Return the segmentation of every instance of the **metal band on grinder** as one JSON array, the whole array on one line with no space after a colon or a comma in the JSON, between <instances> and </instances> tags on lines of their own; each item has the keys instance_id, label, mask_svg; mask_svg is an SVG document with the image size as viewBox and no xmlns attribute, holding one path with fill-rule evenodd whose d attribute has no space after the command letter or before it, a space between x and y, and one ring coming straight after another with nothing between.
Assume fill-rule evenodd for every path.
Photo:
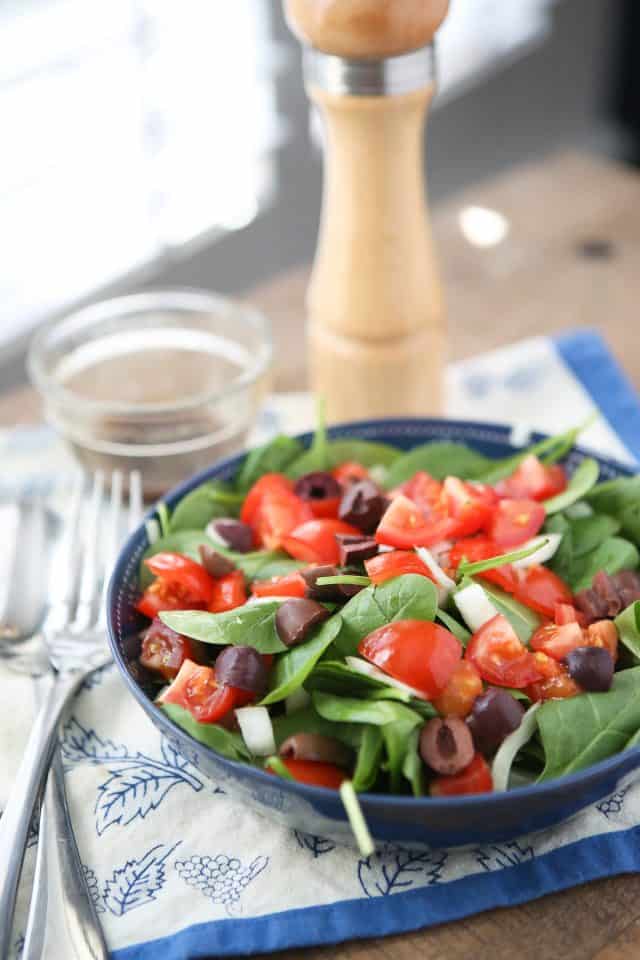
<instances>
[{"instance_id":1,"label":"metal band on grinder","mask_svg":"<svg viewBox=\"0 0 640 960\"><path fill-rule=\"evenodd\" d=\"M328 54L311 47L304 47L304 75L307 88L319 88L329 94L359 96L387 96L400 95L423 89L434 82L436 71L435 45L431 44L410 53L381 59L351 59Z\"/></svg>"}]
</instances>

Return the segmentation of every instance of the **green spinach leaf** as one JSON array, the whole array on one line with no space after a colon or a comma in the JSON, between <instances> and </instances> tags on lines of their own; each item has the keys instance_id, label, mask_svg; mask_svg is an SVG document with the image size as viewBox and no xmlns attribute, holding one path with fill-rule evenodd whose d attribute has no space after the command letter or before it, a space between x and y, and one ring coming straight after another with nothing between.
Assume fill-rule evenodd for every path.
<instances>
[{"instance_id":1,"label":"green spinach leaf","mask_svg":"<svg viewBox=\"0 0 640 960\"><path fill-rule=\"evenodd\" d=\"M273 677L270 690L261 702L265 705L283 700L295 690L302 686L320 658L327 650L339 632L342 625L341 617L337 614L318 626L313 637L303 643L288 650L277 658L273 673Z\"/></svg>"},{"instance_id":2,"label":"green spinach leaf","mask_svg":"<svg viewBox=\"0 0 640 960\"><path fill-rule=\"evenodd\" d=\"M423 722L420 715L403 704L388 700L362 700L352 697L339 697L332 694L315 691L312 695L313 705L318 713L326 719L335 722L360 723L382 726L389 723L403 722L410 728Z\"/></svg>"},{"instance_id":3,"label":"green spinach leaf","mask_svg":"<svg viewBox=\"0 0 640 960\"><path fill-rule=\"evenodd\" d=\"M636 601L629 606L614 620L619 633L620 642L640 661L640 602Z\"/></svg>"},{"instance_id":4,"label":"green spinach leaf","mask_svg":"<svg viewBox=\"0 0 640 960\"><path fill-rule=\"evenodd\" d=\"M618 537L609 537L596 548L573 563L569 583L574 593L591 586L593 578L598 572L603 571L610 575L626 570L635 569L640 561L640 556L636 547L628 541Z\"/></svg>"},{"instance_id":5,"label":"green spinach leaf","mask_svg":"<svg viewBox=\"0 0 640 960\"><path fill-rule=\"evenodd\" d=\"M441 480L450 474L465 479L473 479L490 469L493 461L464 444L433 441L414 448L398 457L390 468L386 478L386 487L392 488L408 480L418 471L425 471L435 478Z\"/></svg>"},{"instance_id":6,"label":"green spinach leaf","mask_svg":"<svg viewBox=\"0 0 640 960\"><path fill-rule=\"evenodd\" d=\"M551 515L560 512L583 498L596 484L599 474L599 465L593 458L585 458L574 471L565 490L544 502L547 515Z\"/></svg>"},{"instance_id":7,"label":"green spinach leaf","mask_svg":"<svg viewBox=\"0 0 640 960\"><path fill-rule=\"evenodd\" d=\"M339 695L356 695L364 698L387 699L408 703L412 700L409 693L352 669L344 662L328 660L321 660L316 665L304 685L309 692L316 690Z\"/></svg>"},{"instance_id":8,"label":"green spinach leaf","mask_svg":"<svg viewBox=\"0 0 640 960\"><path fill-rule=\"evenodd\" d=\"M321 717L312 705L292 713L284 714L272 718L275 742L278 747L289 737L297 733L313 733L335 738L356 750L360 747L362 729L359 725L346 723L336 723Z\"/></svg>"},{"instance_id":9,"label":"green spinach leaf","mask_svg":"<svg viewBox=\"0 0 640 960\"><path fill-rule=\"evenodd\" d=\"M172 629L181 634L213 645L249 645L264 654L280 653L287 649L279 638L275 628L275 616L280 604L276 600L266 602L250 603L232 610L221 613L210 613L203 611L167 611L160 614L161 620Z\"/></svg>"},{"instance_id":10,"label":"green spinach leaf","mask_svg":"<svg viewBox=\"0 0 640 960\"><path fill-rule=\"evenodd\" d=\"M379 772L383 746L383 738L379 727L372 725L365 725L362 730L362 734L357 756L356 764L352 780L354 788L357 792L364 792L370 790L376 782Z\"/></svg>"},{"instance_id":11,"label":"green spinach leaf","mask_svg":"<svg viewBox=\"0 0 640 960\"><path fill-rule=\"evenodd\" d=\"M160 704L161 708L171 720L187 732L195 739L211 748L221 755L233 760L251 760L251 754L247 748L240 734L228 730L216 724L208 723L198 723L189 712L176 704Z\"/></svg>"},{"instance_id":12,"label":"green spinach leaf","mask_svg":"<svg viewBox=\"0 0 640 960\"><path fill-rule=\"evenodd\" d=\"M596 512L610 515L620 519L621 514L631 505L640 503L640 475L630 477L620 477L616 479L598 484L591 490L586 499Z\"/></svg>"},{"instance_id":13,"label":"green spinach leaf","mask_svg":"<svg viewBox=\"0 0 640 960\"><path fill-rule=\"evenodd\" d=\"M409 723L404 720L388 723L381 727L386 753L386 760L383 766L389 776L391 793L402 793L404 769L407 757L409 742L412 732L419 729L415 723Z\"/></svg>"},{"instance_id":14,"label":"green spinach leaf","mask_svg":"<svg viewBox=\"0 0 640 960\"><path fill-rule=\"evenodd\" d=\"M174 552L183 554L195 560L200 562L199 549L200 545L216 546L203 530L180 530L159 539L149 546L145 552L141 563L139 576L141 588L145 589L154 578L144 563L145 560L161 552Z\"/></svg>"},{"instance_id":15,"label":"green spinach leaf","mask_svg":"<svg viewBox=\"0 0 640 960\"><path fill-rule=\"evenodd\" d=\"M228 484L212 482L206 482L195 489L181 499L171 514L169 525L169 534L179 531L203 530L212 519L222 517L237 516L243 501L243 496L232 490Z\"/></svg>"},{"instance_id":16,"label":"green spinach leaf","mask_svg":"<svg viewBox=\"0 0 640 960\"><path fill-rule=\"evenodd\" d=\"M545 767L539 779L543 781L573 773L623 750L640 729L640 667L619 672L614 677L611 689L605 693L586 693L567 699L546 701L537 713L538 726L546 759Z\"/></svg>"},{"instance_id":17,"label":"green spinach leaf","mask_svg":"<svg viewBox=\"0 0 640 960\"><path fill-rule=\"evenodd\" d=\"M251 451L245 459L236 477L236 484L239 490L246 493L260 477L268 473L284 473L292 462L298 458L304 451L301 442L286 435L278 435L266 444Z\"/></svg>"},{"instance_id":18,"label":"green spinach leaf","mask_svg":"<svg viewBox=\"0 0 640 960\"><path fill-rule=\"evenodd\" d=\"M471 633L455 618L445 611L438 609L436 615L436 619L440 621L442 625L448 629L462 644L465 648L471 637Z\"/></svg>"},{"instance_id":19,"label":"green spinach leaf","mask_svg":"<svg viewBox=\"0 0 640 960\"><path fill-rule=\"evenodd\" d=\"M406 750L402 766L402 773L411 785L413 795L416 797L424 796L426 792L425 781L425 769L419 751L419 744L421 729L417 727L408 732L405 745Z\"/></svg>"},{"instance_id":20,"label":"green spinach leaf","mask_svg":"<svg viewBox=\"0 0 640 960\"><path fill-rule=\"evenodd\" d=\"M295 479L307 473L317 470L329 470L347 461L356 461L368 468L379 466L385 467L393 463L400 455L400 451L396 448L389 445L354 439L342 439L333 441L327 440L326 446L311 447L291 464L287 471L288 475Z\"/></svg>"}]
</instances>

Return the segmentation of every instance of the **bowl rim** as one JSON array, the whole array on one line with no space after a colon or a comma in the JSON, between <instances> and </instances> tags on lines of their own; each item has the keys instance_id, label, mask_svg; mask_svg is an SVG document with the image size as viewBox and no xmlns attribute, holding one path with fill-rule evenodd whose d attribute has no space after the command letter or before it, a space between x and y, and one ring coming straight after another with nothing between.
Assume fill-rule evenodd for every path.
<instances>
[{"instance_id":1,"label":"bowl rim","mask_svg":"<svg viewBox=\"0 0 640 960\"><path fill-rule=\"evenodd\" d=\"M95 302L52 319L41 326L29 342L26 361L28 373L32 383L47 403L54 403L59 407L76 409L80 403L85 417L117 417L170 414L182 413L232 398L261 379L268 373L272 363L274 346L270 321L264 313L253 305L206 290L188 287L157 288L141 293L113 297ZM92 399L78 394L57 381L47 369L45 361L49 337L54 334L83 329L128 314L144 314L155 310L205 314L232 314L237 324L247 324L259 339L258 347L250 353L250 366L244 370L229 384L221 389L202 392L171 403L127 403Z\"/></svg>"},{"instance_id":2,"label":"bowl rim","mask_svg":"<svg viewBox=\"0 0 640 960\"><path fill-rule=\"evenodd\" d=\"M590 782L613 772L635 757L635 766L640 765L640 743L570 775L514 788L506 791L446 797L414 796L367 792L358 793L358 798L363 807L382 804L398 811L456 811L465 812L482 809L488 802L497 807L517 801L549 797L558 792L566 793L574 788L587 788ZM211 751L220 765L226 768L232 777L237 771L255 780L260 786L274 786L273 775L257 767L227 758L193 737L174 723L147 696L130 674L118 643L112 615L123 572L141 535L146 538L146 521L154 517L155 504L145 515L141 523L129 536L120 551L106 592L108 639L114 660L127 687L139 705L157 721L166 733L185 737L203 749ZM330 438L352 437L362 439L358 432L378 432L410 426L485 430L492 434L490 440L513 446L514 452L521 448L512 445L510 438L514 424L432 417L398 417L345 422L328 428ZM251 448L212 464L169 491L161 500L171 505L204 481L232 472L242 461ZM336 790L278 778L278 788L312 801L338 797ZM631 466L580 445L574 445L567 455L589 456L623 476L634 476ZM308 446L313 436L313 430L291 435ZM550 435L532 430L526 444L544 439ZM379 437L372 442L384 443L389 441Z\"/></svg>"}]
</instances>

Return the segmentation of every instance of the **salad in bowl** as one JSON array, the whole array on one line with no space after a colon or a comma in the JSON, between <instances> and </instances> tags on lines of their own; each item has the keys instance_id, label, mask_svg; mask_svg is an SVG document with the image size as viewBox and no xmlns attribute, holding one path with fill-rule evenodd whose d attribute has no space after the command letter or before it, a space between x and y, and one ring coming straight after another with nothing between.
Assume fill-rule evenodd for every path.
<instances>
[{"instance_id":1,"label":"salad in bowl","mask_svg":"<svg viewBox=\"0 0 640 960\"><path fill-rule=\"evenodd\" d=\"M331 436L320 425L307 448L299 439L281 436L237 461L231 474L192 485L187 493L160 504L148 521L134 604L141 621L127 666L167 721L219 756L282 783L338 791L362 849L370 847L358 797L439 805L535 787L578 773L640 744L640 477L602 475L598 459L573 453L569 468L563 464L579 433L577 429L496 458L467 443L437 439L403 450L391 443Z\"/></svg>"}]
</instances>

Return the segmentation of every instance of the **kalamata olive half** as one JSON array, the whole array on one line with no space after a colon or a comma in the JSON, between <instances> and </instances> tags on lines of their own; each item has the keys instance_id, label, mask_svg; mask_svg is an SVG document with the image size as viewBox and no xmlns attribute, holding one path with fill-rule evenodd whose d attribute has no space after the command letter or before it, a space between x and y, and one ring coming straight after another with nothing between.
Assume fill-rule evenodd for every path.
<instances>
[{"instance_id":1,"label":"kalamata olive half","mask_svg":"<svg viewBox=\"0 0 640 960\"><path fill-rule=\"evenodd\" d=\"M315 471L302 476L297 481L294 488L294 493L304 500L322 500L335 498L339 498L342 493L342 488L336 479L329 473L322 471Z\"/></svg>"},{"instance_id":2,"label":"kalamata olive half","mask_svg":"<svg viewBox=\"0 0 640 960\"><path fill-rule=\"evenodd\" d=\"M465 722L456 716L446 718L434 718L428 721L422 729L419 742L419 752L424 762L433 770L442 775L452 775L458 773L470 764L474 755L474 747L471 734Z\"/></svg>"},{"instance_id":3,"label":"kalamata olive half","mask_svg":"<svg viewBox=\"0 0 640 960\"><path fill-rule=\"evenodd\" d=\"M329 611L320 604L312 600L303 598L293 598L283 602L276 613L275 624L277 633L282 642L288 647L301 643L306 639L312 628L329 617Z\"/></svg>"},{"instance_id":4,"label":"kalamata olive half","mask_svg":"<svg viewBox=\"0 0 640 960\"><path fill-rule=\"evenodd\" d=\"M262 655L252 647L241 645L226 647L218 656L215 662L215 670L216 680L219 685L228 685L247 691L254 692L258 697L263 695L267 689L269 669Z\"/></svg>"},{"instance_id":5,"label":"kalamata olive half","mask_svg":"<svg viewBox=\"0 0 640 960\"><path fill-rule=\"evenodd\" d=\"M350 767L352 758L351 751L337 739L319 734L301 732L290 736L283 741L279 749L280 756L292 759L298 759L318 762L333 763L346 768Z\"/></svg>"},{"instance_id":6,"label":"kalamata olive half","mask_svg":"<svg viewBox=\"0 0 640 960\"><path fill-rule=\"evenodd\" d=\"M301 574L306 584L306 595L309 599L327 602L340 602L344 598L336 585L317 586L317 581L319 578L336 576L340 574L340 570L334 566L330 565L319 565L300 571Z\"/></svg>"},{"instance_id":7,"label":"kalamata olive half","mask_svg":"<svg viewBox=\"0 0 640 960\"><path fill-rule=\"evenodd\" d=\"M223 577L233 572L236 568L234 563L208 545L204 544L199 546L199 552L202 565L210 576L217 578Z\"/></svg>"},{"instance_id":8,"label":"kalamata olive half","mask_svg":"<svg viewBox=\"0 0 640 960\"><path fill-rule=\"evenodd\" d=\"M355 565L360 565L378 554L378 545L374 539L365 535L361 536L346 534L337 534L336 538L339 548L339 560L340 566L345 567Z\"/></svg>"},{"instance_id":9,"label":"kalamata olive half","mask_svg":"<svg viewBox=\"0 0 640 960\"><path fill-rule=\"evenodd\" d=\"M583 690L591 692L606 692L611 688L614 672L614 662L608 650L598 647L585 646L576 648L568 653L565 660L569 674Z\"/></svg>"},{"instance_id":10,"label":"kalamata olive half","mask_svg":"<svg viewBox=\"0 0 640 960\"><path fill-rule=\"evenodd\" d=\"M467 722L477 749L484 754L490 754L495 751L505 738L519 726L525 711L521 703L506 691L495 688L490 688L475 700Z\"/></svg>"},{"instance_id":11,"label":"kalamata olive half","mask_svg":"<svg viewBox=\"0 0 640 960\"><path fill-rule=\"evenodd\" d=\"M339 518L368 534L374 533L385 510L386 500L377 485L370 480L363 480L353 484L344 492L339 509Z\"/></svg>"},{"instance_id":12,"label":"kalamata olive half","mask_svg":"<svg viewBox=\"0 0 640 960\"><path fill-rule=\"evenodd\" d=\"M234 518L218 518L209 522L206 529L207 534L216 542L236 552L245 553L250 551L253 546L253 532L248 525Z\"/></svg>"}]
</instances>

